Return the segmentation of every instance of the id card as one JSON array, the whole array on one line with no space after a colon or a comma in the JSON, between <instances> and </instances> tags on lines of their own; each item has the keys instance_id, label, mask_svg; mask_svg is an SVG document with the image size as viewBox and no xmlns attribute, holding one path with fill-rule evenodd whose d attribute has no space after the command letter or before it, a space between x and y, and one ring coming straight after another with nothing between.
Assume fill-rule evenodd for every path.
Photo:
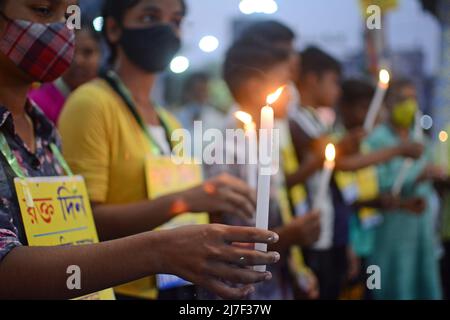
<instances>
[{"instance_id":1,"label":"id card","mask_svg":"<svg viewBox=\"0 0 450 320\"><path fill-rule=\"evenodd\" d=\"M82 245L98 243L99 241L89 200L84 180L80 175L72 177L43 177L22 179L16 177L15 185L26 235L29 246L51 246ZM107 289L102 291L78 298L77 300L116 300L112 289Z\"/></svg>"}]
</instances>

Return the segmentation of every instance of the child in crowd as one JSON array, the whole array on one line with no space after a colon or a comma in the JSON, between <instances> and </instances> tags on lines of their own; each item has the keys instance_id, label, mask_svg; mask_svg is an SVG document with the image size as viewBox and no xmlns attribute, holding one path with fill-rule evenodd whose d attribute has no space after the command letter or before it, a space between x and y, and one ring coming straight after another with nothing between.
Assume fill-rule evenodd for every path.
<instances>
[{"instance_id":1,"label":"child in crowd","mask_svg":"<svg viewBox=\"0 0 450 320\"><path fill-rule=\"evenodd\" d=\"M416 122L418 109L415 86L407 80L403 80L392 83L387 99L387 103L389 118L387 123L381 125L372 132L365 142L368 148L374 151L394 146L412 140L422 140L427 147L425 152L419 159L408 166L408 170L401 169L406 165L405 158L398 157L377 166L380 193L396 193L394 186L398 185L399 173L403 171L405 179L398 191L401 197L409 199L418 197L422 199L422 205L417 204L415 212L396 207L382 210L383 221L375 230L373 248L368 259L369 264L379 266L382 273L381 278L381 289L372 291L374 299L441 299L441 293L433 216L433 199L435 192L431 183L434 179L441 178L443 174L441 169L431 164L430 149Z\"/></svg>"},{"instance_id":2,"label":"child in crowd","mask_svg":"<svg viewBox=\"0 0 450 320\"><path fill-rule=\"evenodd\" d=\"M313 212L301 217L295 217L288 198L284 178L281 161L279 173L272 180L270 211L270 228L280 233L280 244L278 248L283 254L283 261L272 269L274 276L272 280L257 287L256 292L252 295L252 299L290 299L300 296L294 294L302 292L303 296L310 298L316 298L318 293L315 278L302 262L300 252L292 253L294 249L299 250L298 246L308 246L316 241L319 233L319 217L317 212ZM237 129L242 128L242 124L234 117L235 111L243 111L250 115L259 129L259 124L261 107L265 105L267 95L286 85L290 80L290 55L288 50L267 46L263 44L255 45L237 41L228 51L224 66L224 78L236 102L226 121L225 129ZM210 173L229 172L238 177L246 179L250 166L242 164L224 165L218 164L210 167ZM285 92L274 105L275 117L282 121L286 118L286 111L288 99ZM253 222L237 219L229 215L223 215L223 222L233 225L249 225ZM236 142L234 155L236 159L246 151L245 146Z\"/></svg>"},{"instance_id":3,"label":"child in crowd","mask_svg":"<svg viewBox=\"0 0 450 320\"><path fill-rule=\"evenodd\" d=\"M391 210L396 208L416 212L422 202L421 198L404 199L399 197L395 197L389 193L379 194L378 181L375 165L392 160L396 157L406 157L416 159L422 155L423 148L421 144L411 141L406 141L400 144L371 152L363 142L359 149L355 149L355 152L337 160L337 166L341 171L336 172L336 180L343 193L345 201L353 207L353 213L350 219L350 240L352 249L361 260L361 278L364 289L366 285L366 259L370 255L374 242L374 228L381 223L383 218L376 210ZM363 80L352 79L344 82L342 86L342 95L338 107L339 116L337 130L340 135L355 129L363 127L370 103L375 93L375 89L373 85ZM349 279L357 278L359 264L352 264L349 273Z\"/></svg>"},{"instance_id":4,"label":"child in crowd","mask_svg":"<svg viewBox=\"0 0 450 320\"><path fill-rule=\"evenodd\" d=\"M318 48L310 47L301 53L301 71L296 83L301 99L301 105L291 110L289 126L299 167L298 171L287 177L287 184L291 188L300 183L305 183L310 203L316 194L320 177L320 172L324 159L325 142L330 140L331 128L322 121L317 110L322 107L332 108L337 104L340 94L341 67L338 61ZM343 200L341 193L333 181L330 190L321 202L321 235L318 242L311 248L305 252L306 261L316 274L319 279L321 298L326 299L337 299L346 278L347 270L348 219L350 214L350 210ZM347 138L346 146L358 145L360 137L355 134L355 142ZM344 144L338 147L338 155L344 151Z\"/></svg>"}]
</instances>

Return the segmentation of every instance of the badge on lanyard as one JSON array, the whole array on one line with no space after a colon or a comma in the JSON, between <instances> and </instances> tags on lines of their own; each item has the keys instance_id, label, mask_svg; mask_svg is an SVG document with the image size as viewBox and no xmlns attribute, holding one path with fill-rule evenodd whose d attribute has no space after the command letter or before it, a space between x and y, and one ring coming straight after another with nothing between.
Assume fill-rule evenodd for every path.
<instances>
[{"instance_id":1,"label":"badge on lanyard","mask_svg":"<svg viewBox=\"0 0 450 320\"><path fill-rule=\"evenodd\" d=\"M28 205L24 191L22 178L15 178L15 184L24 228L29 246L53 246L82 245L98 243L99 241L84 180L80 175L71 177L48 177L26 178L27 189L32 196L33 206ZM114 294L111 288L76 299L80 300L115 300Z\"/></svg>"},{"instance_id":2,"label":"badge on lanyard","mask_svg":"<svg viewBox=\"0 0 450 320\"><path fill-rule=\"evenodd\" d=\"M360 192L359 200L363 201L377 198L379 195L378 179L376 169L376 167L372 166L357 171L356 174L357 183L359 187ZM375 227L379 225L384 221L383 216L376 210L368 208L362 208L359 213L359 217L361 224L364 229L370 229Z\"/></svg>"},{"instance_id":3,"label":"badge on lanyard","mask_svg":"<svg viewBox=\"0 0 450 320\"><path fill-rule=\"evenodd\" d=\"M307 193L303 185L297 185L291 188L291 196L293 203L294 208L294 212L297 217L300 217L306 215L309 211L310 210L308 202Z\"/></svg>"},{"instance_id":4,"label":"badge on lanyard","mask_svg":"<svg viewBox=\"0 0 450 320\"><path fill-rule=\"evenodd\" d=\"M336 181L342 193L343 197L347 204L351 205L358 201L365 201L372 200L378 197L379 193L377 179L376 168L372 166L352 172L336 172ZM367 208L362 208L358 213L361 224L364 229L370 229L375 227L382 223L384 217L378 213L375 209Z\"/></svg>"},{"instance_id":5,"label":"badge on lanyard","mask_svg":"<svg viewBox=\"0 0 450 320\"><path fill-rule=\"evenodd\" d=\"M51 149L58 162L65 170L68 176L62 177L38 177L32 178L26 177L16 158L12 152L3 134L0 133L0 143L1 151L16 175L14 181L24 229L29 246L52 246L81 245L98 243L99 241L89 199L84 180L81 176L74 176L56 145L52 144ZM77 300L115 300L113 289L107 289L102 291L78 298Z\"/></svg>"}]
</instances>

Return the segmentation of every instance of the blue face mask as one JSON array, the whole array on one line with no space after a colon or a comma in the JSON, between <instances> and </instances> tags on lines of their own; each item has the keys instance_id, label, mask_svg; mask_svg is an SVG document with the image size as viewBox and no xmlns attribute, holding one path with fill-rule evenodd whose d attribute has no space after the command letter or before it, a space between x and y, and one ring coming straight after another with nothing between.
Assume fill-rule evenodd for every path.
<instances>
[{"instance_id":1,"label":"blue face mask","mask_svg":"<svg viewBox=\"0 0 450 320\"><path fill-rule=\"evenodd\" d=\"M175 55L181 48L181 42L179 38L175 33L172 27L168 25L159 25L154 27L137 29L125 28L124 27L120 43L126 55L131 61L134 64L141 69L149 73L158 73L164 71L168 66Z\"/></svg>"}]
</instances>

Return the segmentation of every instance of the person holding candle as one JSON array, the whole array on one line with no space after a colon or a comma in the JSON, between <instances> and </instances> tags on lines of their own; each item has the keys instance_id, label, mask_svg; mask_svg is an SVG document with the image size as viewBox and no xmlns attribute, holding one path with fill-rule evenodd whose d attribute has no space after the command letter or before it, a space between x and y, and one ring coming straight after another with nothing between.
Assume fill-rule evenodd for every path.
<instances>
[{"instance_id":1,"label":"person holding candle","mask_svg":"<svg viewBox=\"0 0 450 320\"><path fill-rule=\"evenodd\" d=\"M307 179L321 168L323 164L324 158L324 150L326 143L323 144L323 149L316 147L316 156L312 156L313 152L308 154L308 161L302 161L301 166L297 158L296 151L293 144L294 138L297 142L299 136L297 132L292 131L288 128L284 128L282 138L283 167L287 184L289 201L296 215L305 215L311 206L305 186ZM302 75L301 70L303 66L301 55L296 52L294 43L296 34L289 27L277 21L268 20L254 23L244 30L240 36L240 41L250 44L272 46L289 51L291 56L290 60L291 80L287 86L286 90L290 92L290 97L288 108L289 113L295 110L298 106L301 99L301 92L297 89ZM331 81L326 81L326 87L333 89ZM351 137L346 145L351 145L354 139ZM326 69L330 64L325 61L324 65ZM334 91L327 90L327 94ZM328 80L332 78L328 76Z\"/></svg>"},{"instance_id":2,"label":"person holding candle","mask_svg":"<svg viewBox=\"0 0 450 320\"><path fill-rule=\"evenodd\" d=\"M353 197L355 193L352 185L338 185L333 176L329 193L321 198L320 193L327 189L322 186L319 191L320 179L324 174L318 172L324 167L326 146L331 142L335 143L336 151L335 171L351 171L367 167L374 161L383 161L384 158L398 154L401 150L391 150L385 154L371 155L372 156L358 154L360 143L365 135L362 125L354 126L350 129L337 134L323 118L320 110L330 109L329 113L335 112L331 108L337 104L340 94L340 69L339 64L334 58L317 48L308 48L301 55L301 75L296 81L303 103L290 113L290 130L293 137L295 148L295 155L294 159L297 164L297 170L292 171L287 177L287 184L293 189L300 183L306 183L310 199L319 203L326 208L323 221L328 227L324 235L328 234L328 244L321 243L323 247L319 250L311 250L309 255L310 262L322 270L316 273L323 275L323 297L329 299L336 299L339 294L339 289L346 278L346 264L354 265L354 254L346 245L348 241L348 225L352 210L348 198ZM339 272L332 273L325 267L332 264L340 266ZM331 263L318 263L319 259L328 260L327 256L334 257L335 261ZM324 171L330 176L330 170ZM333 251L341 253L334 255Z\"/></svg>"},{"instance_id":3,"label":"person holding candle","mask_svg":"<svg viewBox=\"0 0 450 320\"><path fill-rule=\"evenodd\" d=\"M308 264L318 276L320 286L321 298L326 299L338 299L339 295L347 274L348 221L351 210L344 200L341 192L332 178L330 186L325 186L325 196L321 199L317 198L325 160L325 150L328 144L333 141L331 128L321 119L317 110L322 107L333 108L337 103L340 96L340 87L341 69L338 61L318 48L311 47L304 50L301 54L300 76L295 81L301 97L301 105L290 111L289 120L289 128L294 147L295 159L298 165L297 170L286 177L287 184L291 189L300 183L305 183L310 206L320 203L321 221L321 237L314 247L305 251L305 257ZM363 130L356 130L348 133L341 141L335 142L337 161L344 154L356 148L364 135ZM329 175L334 176L330 170L325 170Z\"/></svg>"},{"instance_id":4,"label":"person holding candle","mask_svg":"<svg viewBox=\"0 0 450 320\"><path fill-rule=\"evenodd\" d=\"M73 170L85 177L101 239L106 240L138 233L159 227L172 228L187 224L208 222L204 212L214 214L227 211L245 218L251 217L255 209L255 194L244 182L228 175L222 175L203 182L198 166L193 165L188 167L189 177L187 182L177 170L181 166L176 166L172 160L172 133L181 126L171 113L155 105L149 97L158 74L164 71L181 46L181 25L187 10L183 0L107 0L104 4L104 25L103 34L111 50L108 68L99 79L94 80L75 91L67 102L59 122L60 132L65 145L64 154ZM144 279L119 287L116 291L124 297L151 299L158 297L162 299L193 298L198 297L196 288L177 278L161 274L159 283L161 290L157 291L154 279ZM180 191L178 185L189 183L194 186ZM151 176L163 180L157 183L147 177ZM166 181L168 176L172 182L169 187ZM191 211L194 215L183 215Z\"/></svg>"},{"instance_id":5,"label":"person holding candle","mask_svg":"<svg viewBox=\"0 0 450 320\"><path fill-rule=\"evenodd\" d=\"M295 289L304 297L312 299L318 296L315 277L301 261L301 255L298 250L299 246L308 246L315 242L319 233L319 218L317 212L312 212L304 216L294 217L284 183L281 163L277 163L273 166L280 166L278 173L271 177L269 212L269 229L278 231L281 239L278 249L282 254L283 260L275 267L268 267L274 275L273 279L257 287L256 291L250 298L255 299L293 299ZM231 129L244 128L242 114L246 114L248 118L254 120L256 128L260 128L260 121L263 107L267 104L267 96L280 90L290 79L289 56L289 51L264 45L237 41L228 51L223 68L224 78L236 102L229 116L224 129ZM247 175L247 170L251 169L247 164L243 165L238 164L230 165L211 165L208 169L211 176L221 172L227 172L244 179ZM279 129L279 122L285 119L288 97L284 96L287 92L283 91L280 97L272 106L276 120L275 128ZM232 225L251 225L256 221L247 221L228 215L223 215L223 222ZM241 153L246 153L245 147L237 145L235 149L235 158Z\"/></svg>"},{"instance_id":6,"label":"person holding candle","mask_svg":"<svg viewBox=\"0 0 450 320\"><path fill-rule=\"evenodd\" d=\"M423 207L421 198L414 198L404 199L393 196L389 193L380 194L378 188L378 182L375 165L384 163L398 157L408 157L416 160L422 155L423 147L420 143L407 141L391 147L369 152L363 140L359 149L340 158L335 166L340 170L336 174L336 181L343 193L345 201L351 205L353 213L350 219L350 239L352 248L357 257L361 258L361 262L355 261L349 271L349 279L354 279L359 277L361 285L365 286L366 279L367 259L372 249L374 238L374 228L382 222L382 217L377 210L384 210L402 209L414 212ZM368 81L356 79L345 80L342 86L342 95L337 110L339 115L337 128L337 135L342 136L348 131L363 127L370 104L375 93L374 87ZM370 291L366 291L366 295L370 297Z\"/></svg>"},{"instance_id":7,"label":"person holding candle","mask_svg":"<svg viewBox=\"0 0 450 320\"><path fill-rule=\"evenodd\" d=\"M344 82L342 86L342 96L339 103L338 110L340 116L339 119L337 134L341 136L347 131L362 127L366 118L367 113L370 108L370 102L375 92L371 84L366 81L362 80L351 79ZM372 152L368 152L363 140L360 149L353 153L345 155L338 160L336 166L341 172L351 172L371 167L375 165L387 162L397 157L405 157L417 160L423 155L423 144L413 141L405 141L395 146L378 150ZM395 200L404 200L407 207L407 200L399 198ZM386 199L380 202L392 202ZM357 206L364 206L361 202ZM389 194L385 196L392 198Z\"/></svg>"},{"instance_id":8,"label":"person holding candle","mask_svg":"<svg viewBox=\"0 0 450 320\"><path fill-rule=\"evenodd\" d=\"M173 273L205 287L226 298L243 298L253 290L250 285L237 289L222 281L242 283L254 283L264 279L269 275L255 273L244 268L253 264L269 264L278 259L278 255L273 253L264 254L232 246L231 243L276 242L278 236L272 232L253 229L214 225L193 226L170 231L148 232L101 243L78 246L54 246L38 247L28 246L23 220L29 213L21 212L14 183L17 173L30 177L62 177L66 163L56 150L60 144L58 134L53 125L26 96L34 81L52 81L59 77L69 66L73 55L74 33L65 26L65 15L69 1L0 0L0 112L2 120L0 124L0 270L0 299L65 299L74 298L149 275L161 272ZM70 290L67 284L67 268L72 265L78 265L83 273L81 290ZM31 43L42 50L23 50ZM16 59L19 50L23 59ZM58 36L57 45L51 40ZM27 37L16 37L19 32ZM199 266L203 266L205 270L199 270ZM41 69L42 64L49 68Z\"/></svg>"},{"instance_id":9,"label":"person holding candle","mask_svg":"<svg viewBox=\"0 0 450 320\"><path fill-rule=\"evenodd\" d=\"M435 179L442 177L442 171L430 163L430 151L428 147L421 158L414 162L408 171L400 194L402 198L408 198L417 197L422 198L423 206L421 212L413 214L403 208L396 208L380 211L384 215L383 223L375 229L373 249L368 259L368 263L379 266L384 271L381 280L381 290L373 291L374 299L441 299L441 290L439 277L436 236L434 229L434 215L432 203L433 199L436 195L431 182ZM414 139L413 127L418 106L415 88L409 80L399 80L394 82L388 93L387 104L389 115L389 121L375 129L373 133L367 138L366 143L369 149L374 151L390 147ZM398 157L377 166L377 173L380 193L387 193L391 191L403 162L404 158Z\"/></svg>"},{"instance_id":10,"label":"person holding candle","mask_svg":"<svg viewBox=\"0 0 450 320\"><path fill-rule=\"evenodd\" d=\"M300 96L295 84L298 80L300 75L301 62L301 57L295 49L295 43L296 35L294 31L286 25L281 22L273 20L259 21L252 24L243 30L239 37L239 41L248 44L268 46L274 46L281 49L286 50L290 53L290 60L291 80L285 89L289 94L288 111L297 107ZM300 169L293 149L292 140L289 130L282 130L281 138L282 142L283 164L287 182L291 187L288 193L293 209L297 215L303 215L308 211L308 207L306 191L303 184L304 176L308 176L315 169L305 166Z\"/></svg>"}]
</instances>

